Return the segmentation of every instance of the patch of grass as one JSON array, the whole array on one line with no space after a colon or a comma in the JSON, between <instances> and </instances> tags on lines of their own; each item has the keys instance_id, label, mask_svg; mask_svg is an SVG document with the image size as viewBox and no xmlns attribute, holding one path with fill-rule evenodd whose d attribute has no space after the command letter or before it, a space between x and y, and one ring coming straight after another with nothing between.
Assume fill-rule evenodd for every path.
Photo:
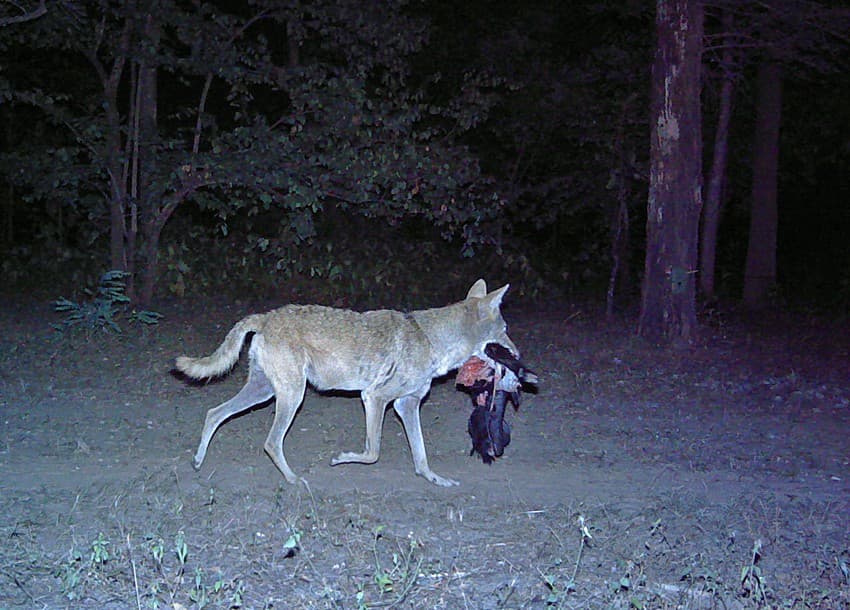
<instances>
[{"instance_id":1,"label":"patch of grass","mask_svg":"<svg viewBox=\"0 0 850 610\"><path fill-rule=\"evenodd\" d=\"M424 542L416 532L400 533L383 519L388 513L385 499L360 495L341 497L304 497L302 491L288 488L278 493L282 503L250 501L218 489L214 507L208 506L209 488L201 485L194 492L184 493L185 510L179 515L158 512L167 503L149 490L131 501L135 507L148 502L160 519L146 535L133 535L121 524L97 523L84 542L72 542L71 549L55 559L36 549L25 550L20 535L6 536L18 546L0 555L9 567L0 569L0 579L13 571L19 573L17 589L28 592L26 606L100 608L109 600L122 600L123 608L163 609L296 607L306 609L447 608L662 609L702 610L712 608L819 610L847 608L847 552L824 547L820 583L798 581L799 588L790 589L774 576L778 567L762 558L762 543L753 541L742 568L734 560L742 549L722 540L713 548L673 512L659 508L654 516L641 512L629 516L605 506L585 507L579 512L562 507L519 513L494 510L448 522L445 530ZM33 566L52 561L52 581L40 578ZM81 499L76 511L88 503L102 507L102 498ZM435 523L436 513L430 511L422 523ZM234 517L237 507L251 517ZM134 513L133 522L141 523L143 513ZM766 587L769 574L776 590ZM120 510L122 521L132 514ZM707 528L714 523L699 517ZM562 536L565 523L571 536ZM13 598L0 598L0 607ZM24 562L13 557L33 556Z\"/></svg>"},{"instance_id":2,"label":"patch of grass","mask_svg":"<svg viewBox=\"0 0 850 610\"><path fill-rule=\"evenodd\" d=\"M140 608L204 608L210 606L233 609L243 607L244 583L238 578L228 579L218 570L209 570L197 564L188 571L189 547L183 530L176 532L171 552L174 561L168 562L165 546L161 538L141 539L141 546L148 548L148 553L136 556L131 535L126 535L126 544L113 548L112 542L101 532L89 545L88 559L79 549L73 548L55 568L54 575L58 579L64 596L68 601L91 604L108 597L122 599Z\"/></svg>"}]
</instances>

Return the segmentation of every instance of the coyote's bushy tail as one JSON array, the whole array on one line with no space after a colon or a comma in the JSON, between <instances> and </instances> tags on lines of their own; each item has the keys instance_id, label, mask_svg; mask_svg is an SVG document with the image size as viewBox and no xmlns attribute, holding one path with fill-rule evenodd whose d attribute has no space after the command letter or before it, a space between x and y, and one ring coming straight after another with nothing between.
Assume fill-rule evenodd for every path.
<instances>
[{"instance_id":1,"label":"coyote's bushy tail","mask_svg":"<svg viewBox=\"0 0 850 610\"><path fill-rule=\"evenodd\" d=\"M221 345L209 356L197 358L181 356L176 359L176 368L188 376L195 379L211 378L225 374L234 366L238 359L246 335L251 332L257 332L261 327L263 314L255 314L247 317L238 322L228 333Z\"/></svg>"}]
</instances>

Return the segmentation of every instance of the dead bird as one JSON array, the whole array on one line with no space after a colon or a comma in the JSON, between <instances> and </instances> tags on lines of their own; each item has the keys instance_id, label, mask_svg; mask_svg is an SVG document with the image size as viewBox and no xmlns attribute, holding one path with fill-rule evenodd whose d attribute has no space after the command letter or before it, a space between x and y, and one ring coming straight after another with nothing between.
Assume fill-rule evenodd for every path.
<instances>
[{"instance_id":1,"label":"dead bird","mask_svg":"<svg viewBox=\"0 0 850 610\"><path fill-rule=\"evenodd\" d=\"M473 356L462 367L458 374L456 384L471 395L474 408L468 423L468 432L472 440L471 456L477 452L485 464L490 464L498 457L502 456L511 439L510 425L504 418L507 402L510 401L517 410L520 403L520 391L523 384L537 384L538 376L513 354L508 348L496 343L488 343L484 351L488 361Z\"/></svg>"}]
</instances>

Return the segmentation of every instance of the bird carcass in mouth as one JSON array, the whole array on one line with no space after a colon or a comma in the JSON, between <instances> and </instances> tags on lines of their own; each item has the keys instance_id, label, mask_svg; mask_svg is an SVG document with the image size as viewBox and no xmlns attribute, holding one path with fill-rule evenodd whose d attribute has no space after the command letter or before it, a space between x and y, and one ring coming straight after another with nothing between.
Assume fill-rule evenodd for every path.
<instances>
[{"instance_id":1,"label":"bird carcass in mouth","mask_svg":"<svg viewBox=\"0 0 850 610\"><path fill-rule=\"evenodd\" d=\"M511 435L510 425L505 420L505 410L509 400L517 409L520 401L520 391L523 383L536 384L538 379L535 373L506 348L499 344L491 343L486 346L484 351L485 359L473 356L459 369L456 384L471 395L474 407L468 423L468 431L472 440L471 455L477 452L485 463L489 464L503 455L505 447L510 443Z\"/></svg>"}]
</instances>

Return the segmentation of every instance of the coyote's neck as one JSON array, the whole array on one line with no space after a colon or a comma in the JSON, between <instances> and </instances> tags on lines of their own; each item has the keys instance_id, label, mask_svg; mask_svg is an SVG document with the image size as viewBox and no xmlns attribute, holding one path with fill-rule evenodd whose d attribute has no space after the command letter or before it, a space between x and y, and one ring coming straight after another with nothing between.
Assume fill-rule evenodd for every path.
<instances>
[{"instance_id":1,"label":"coyote's neck","mask_svg":"<svg viewBox=\"0 0 850 610\"><path fill-rule=\"evenodd\" d=\"M457 303L449 306L412 312L410 316L419 326L428 338L431 345L432 359L436 370L435 375L443 375L463 364L471 354L472 346L464 333L464 321L466 317L464 303Z\"/></svg>"}]
</instances>

